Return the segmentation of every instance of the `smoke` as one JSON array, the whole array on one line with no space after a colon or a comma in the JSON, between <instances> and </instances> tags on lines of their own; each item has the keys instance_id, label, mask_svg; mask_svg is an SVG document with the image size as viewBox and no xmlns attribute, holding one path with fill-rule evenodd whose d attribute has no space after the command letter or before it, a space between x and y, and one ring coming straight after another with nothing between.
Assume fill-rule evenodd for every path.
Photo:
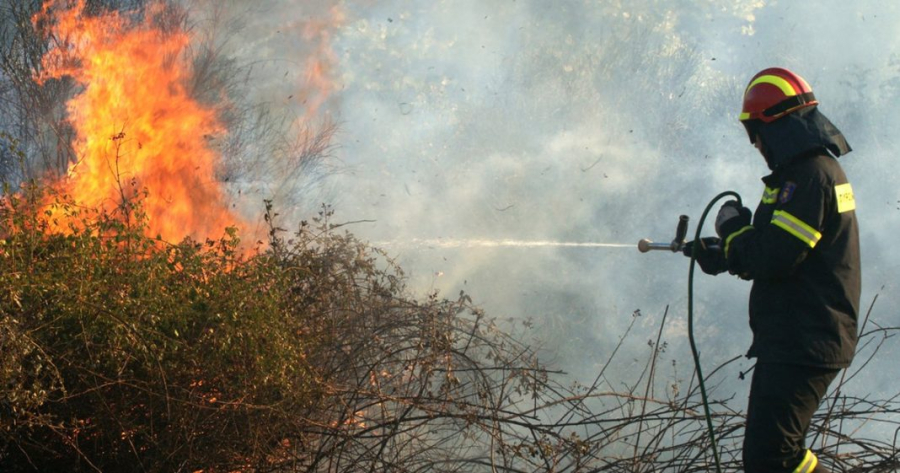
<instances>
[{"instance_id":1,"label":"smoke","mask_svg":"<svg viewBox=\"0 0 900 473\"><path fill-rule=\"evenodd\" d=\"M856 190L864 260L863 305L880 295L872 317L885 322L898 302L897 278L900 255L892 243L900 215L895 155L897 119L892 111L900 93L899 7L875 1L846 2L690 1L373 1L298 2L269 0L241 15L245 24L235 48L241 59L259 62L260 98L305 117L308 106L287 97L317 82L303 83L306 56L328 50L328 90L315 112L339 121L338 154L343 172L328 178L325 197L344 221L368 221L351 227L355 234L370 241L493 240L635 243L642 238L671 240L680 213L692 216L690 236L707 201L722 190L737 190L751 208L757 201L767 169L737 121L743 88L754 73L775 64L796 70L812 84L825 114L844 131L855 151L841 160ZM534 322L536 329L525 334L543 347L549 361L583 382L592 380L640 309L641 314L610 384L645 356L666 305L670 307L666 359L676 362L678 376L688 378L691 370L685 335L687 259L662 252L643 254L608 248L431 246L388 247L411 276L412 290L452 295L464 289L495 318ZM715 366L746 351L750 338L746 320L749 284L727 276L711 278L701 274L697 278L697 334L705 365ZM745 359L724 370L725 387L743 398L748 386L736 376L751 365ZM890 389L887 381L873 376L854 385L861 393ZM326 35L303 36L304 26L313 23ZM320 204L310 198L298 215Z\"/></svg>"}]
</instances>

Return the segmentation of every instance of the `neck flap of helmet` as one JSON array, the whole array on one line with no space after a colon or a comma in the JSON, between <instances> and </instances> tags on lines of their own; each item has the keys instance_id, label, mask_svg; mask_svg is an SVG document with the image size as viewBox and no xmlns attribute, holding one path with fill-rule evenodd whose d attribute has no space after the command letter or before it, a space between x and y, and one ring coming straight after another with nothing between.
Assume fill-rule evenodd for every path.
<instances>
[{"instance_id":1,"label":"neck flap of helmet","mask_svg":"<svg viewBox=\"0 0 900 473\"><path fill-rule=\"evenodd\" d=\"M827 150L836 158L846 154L852 150L840 130L826 117L819 111L817 106L812 106L794 112L770 123L760 125L757 130L762 139L764 156L770 169L775 170L797 157L819 149Z\"/></svg>"}]
</instances>

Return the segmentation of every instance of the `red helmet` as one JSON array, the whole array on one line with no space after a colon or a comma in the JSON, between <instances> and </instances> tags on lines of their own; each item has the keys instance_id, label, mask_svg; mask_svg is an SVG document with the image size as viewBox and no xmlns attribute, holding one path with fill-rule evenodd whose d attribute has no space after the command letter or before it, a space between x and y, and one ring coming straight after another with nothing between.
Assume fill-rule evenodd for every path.
<instances>
[{"instance_id":1,"label":"red helmet","mask_svg":"<svg viewBox=\"0 0 900 473\"><path fill-rule=\"evenodd\" d=\"M771 122L783 116L805 107L813 106L818 104L810 86L802 77L784 68L770 68L757 73L751 80L744 93L742 112L739 119L745 122L749 120L759 120L765 123Z\"/></svg>"}]
</instances>

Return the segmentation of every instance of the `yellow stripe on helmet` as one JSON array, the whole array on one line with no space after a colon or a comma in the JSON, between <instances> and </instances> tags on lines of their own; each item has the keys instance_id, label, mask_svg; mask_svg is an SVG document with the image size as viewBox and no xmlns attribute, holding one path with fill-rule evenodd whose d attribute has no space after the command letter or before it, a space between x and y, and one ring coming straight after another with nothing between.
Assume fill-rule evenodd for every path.
<instances>
[{"instance_id":1,"label":"yellow stripe on helmet","mask_svg":"<svg viewBox=\"0 0 900 473\"><path fill-rule=\"evenodd\" d=\"M791 84L786 80L780 77L773 75L764 75L757 78L750 83L746 90L747 91L751 90L755 86L761 83L765 83L773 85L779 88L785 95L789 97L797 95L797 92Z\"/></svg>"}]
</instances>

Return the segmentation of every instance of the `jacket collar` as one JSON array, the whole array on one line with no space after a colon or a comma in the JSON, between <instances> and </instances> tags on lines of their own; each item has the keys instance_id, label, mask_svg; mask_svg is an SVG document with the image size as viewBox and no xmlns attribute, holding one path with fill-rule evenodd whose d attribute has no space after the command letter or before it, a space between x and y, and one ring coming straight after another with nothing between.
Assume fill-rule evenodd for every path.
<instances>
[{"instance_id":1,"label":"jacket collar","mask_svg":"<svg viewBox=\"0 0 900 473\"><path fill-rule=\"evenodd\" d=\"M767 188L775 188L781 185L786 171L789 168L794 164L799 162L806 158L811 158L815 156L827 156L831 158L831 155L823 148L816 148L807 152L794 156L786 162L772 170L770 174L763 177L761 179Z\"/></svg>"}]
</instances>

